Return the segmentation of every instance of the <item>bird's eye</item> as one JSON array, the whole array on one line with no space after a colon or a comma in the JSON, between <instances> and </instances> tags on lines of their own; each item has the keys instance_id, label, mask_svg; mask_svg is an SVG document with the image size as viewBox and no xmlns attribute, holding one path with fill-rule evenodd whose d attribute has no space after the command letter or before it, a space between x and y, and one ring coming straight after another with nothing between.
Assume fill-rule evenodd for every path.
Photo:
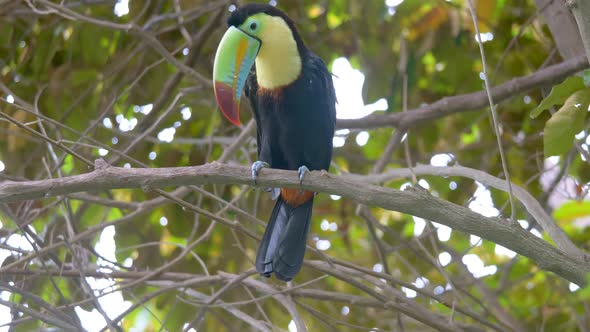
<instances>
[{"instance_id":1,"label":"bird's eye","mask_svg":"<svg viewBox=\"0 0 590 332\"><path fill-rule=\"evenodd\" d=\"M256 22L252 22L250 25L250 29L251 31L255 31L257 28L257 24Z\"/></svg>"}]
</instances>

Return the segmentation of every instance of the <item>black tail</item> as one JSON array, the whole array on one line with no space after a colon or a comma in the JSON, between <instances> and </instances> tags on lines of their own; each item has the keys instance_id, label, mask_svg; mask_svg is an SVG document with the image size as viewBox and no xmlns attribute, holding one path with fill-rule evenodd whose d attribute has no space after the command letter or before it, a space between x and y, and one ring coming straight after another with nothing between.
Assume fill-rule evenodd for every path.
<instances>
[{"instance_id":1,"label":"black tail","mask_svg":"<svg viewBox=\"0 0 590 332\"><path fill-rule=\"evenodd\" d=\"M284 281L289 281L296 275L301 268L305 253L307 236L309 229L312 212L313 201L313 197L303 204L295 208L291 207L279 196L272 213L264 234L257 254L256 263L256 268L258 272L269 278L274 271L277 278Z\"/></svg>"}]
</instances>

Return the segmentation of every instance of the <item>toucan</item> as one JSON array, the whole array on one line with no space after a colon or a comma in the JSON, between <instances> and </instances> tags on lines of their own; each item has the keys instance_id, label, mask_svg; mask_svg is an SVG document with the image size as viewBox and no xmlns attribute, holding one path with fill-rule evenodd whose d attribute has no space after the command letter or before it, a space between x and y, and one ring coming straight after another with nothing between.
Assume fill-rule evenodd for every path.
<instances>
[{"instance_id":1,"label":"toucan","mask_svg":"<svg viewBox=\"0 0 590 332\"><path fill-rule=\"evenodd\" d=\"M299 180L303 181L306 172L317 170L328 170L331 162L336 114L336 98L331 74L322 59L307 48L294 23L284 12L270 5L253 3L239 7L232 12L227 20L228 28L221 40L214 60L213 77L216 100L226 118L236 125L240 125L239 110L242 91L249 100L257 126L257 146L258 160L251 165L252 175L254 182L260 170L265 167L298 171ZM269 277L274 273L279 280L289 281L300 271L304 258L315 193L298 189L281 188L272 190L278 196L257 253L256 270L264 276Z\"/></svg>"}]
</instances>

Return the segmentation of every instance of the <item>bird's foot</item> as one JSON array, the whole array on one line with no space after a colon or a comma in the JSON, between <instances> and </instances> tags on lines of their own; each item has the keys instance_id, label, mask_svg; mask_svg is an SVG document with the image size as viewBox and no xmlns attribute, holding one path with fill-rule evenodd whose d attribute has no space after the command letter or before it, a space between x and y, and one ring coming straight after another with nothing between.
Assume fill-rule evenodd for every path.
<instances>
[{"instance_id":1,"label":"bird's foot","mask_svg":"<svg viewBox=\"0 0 590 332\"><path fill-rule=\"evenodd\" d=\"M298 168L298 177L300 181L300 185L302 185L304 178L306 173L310 173L310 171L307 166L304 165Z\"/></svg>"},{"instance_id":2,"label":"bird's foot","mask_svg":"<svg viewBox=\"0 0 590 332\"><path fill-rule=\"evenodd\" d=\"M267 168L271 166L266 162L264 162L259 160L255 162L254 162L251 167L252 177L255 185L258 182L256 181L259 173L262 168Z\"/></svg>"}]
</instances>

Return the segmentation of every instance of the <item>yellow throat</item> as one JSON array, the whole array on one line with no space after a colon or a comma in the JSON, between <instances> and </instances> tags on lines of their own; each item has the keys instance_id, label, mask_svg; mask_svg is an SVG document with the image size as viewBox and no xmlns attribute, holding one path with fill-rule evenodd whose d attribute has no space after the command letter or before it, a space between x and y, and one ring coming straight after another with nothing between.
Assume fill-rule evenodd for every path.
<instances>
[{"instance_id":1,"label":"yellow throat","mask_svg":"<svg viewBox=\"0 0 590 332\"><path fill-rule=\"evenodd\" d=\"M262 41L262 45L255 61L258 85L265 89L275 89L286 86L295 81L299 76L301 72L301 58L298 51L297 44L289 27L285 21L279 17L270 16L264 15L265 27L259 36Z\"/></svg>"}]
</instances>

